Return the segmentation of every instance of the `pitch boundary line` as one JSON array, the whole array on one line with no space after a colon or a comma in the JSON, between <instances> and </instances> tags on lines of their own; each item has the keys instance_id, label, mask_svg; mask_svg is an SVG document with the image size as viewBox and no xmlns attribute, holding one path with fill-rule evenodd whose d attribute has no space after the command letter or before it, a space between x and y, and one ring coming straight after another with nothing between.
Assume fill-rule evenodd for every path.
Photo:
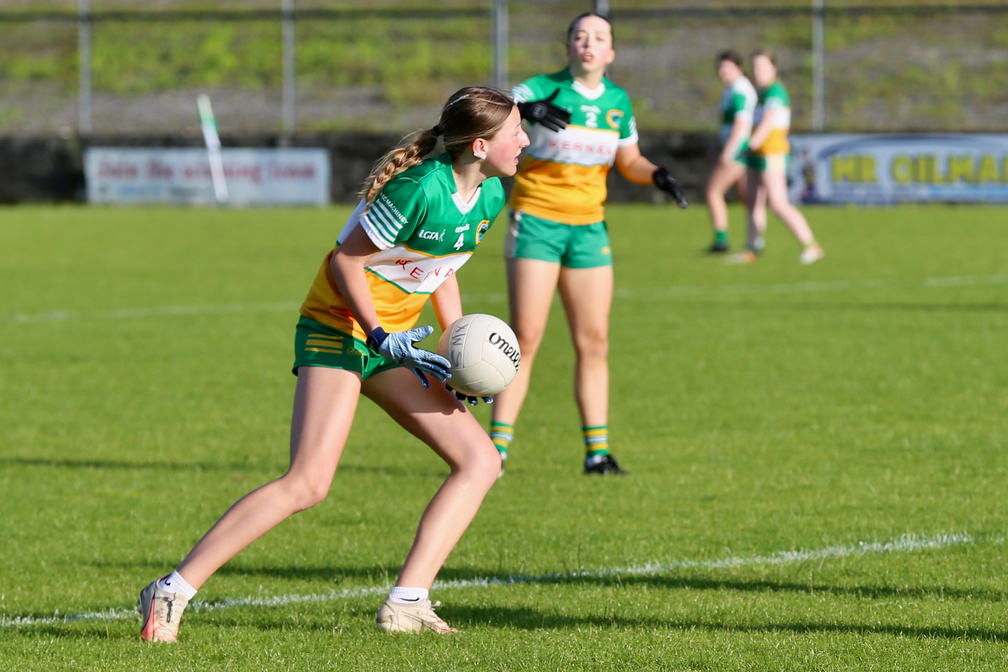
<instances>
[{"instance_id":1,"label":"pitch boundary line","mask_svg":"<svg viewBox=\"0 0 1008 672\"><path fill-rule=\"evenodd\" d=\"M510 575L434 582L433 590L448 590L571 582L583 578L607 578L623 576L651 576L678 570L691 569L715 570L753 566L773 566L878 554L911 553L968 545L992 545L1005 543L1008 537L1002 536L978 539L968 533L941 533L929 536L908 534L883 542L861 542L846 546L830 546L818 549L779 551L768 555L734 556L705 560L683 559L632 567L595 569L536 575ZM296 604L321 603L384 595L390 590L388 585L345 589L331 592L302 595L292 594L264 598L256 597L237 598L207 603L195 602L189 607L193 611L217 611L245 607L272 607ZM134 610L111 609L84 613L47 616L0 616L0 629L84 622L109 622L138 618Z\"/></svg>"},{"instance_id":2,"label":"pitch boundary line","mask_svg":"<svg viewBox=\"0 0 1008 672\"><path fill-rule=\"evenodd\" d=\"M617 288L614 295L618 298L640 298L668 296L692 296L746 294L772 294L841 291L861 289L880 289L905 287L938 288L994 285L1008 283L1008 275L930 277L914 280L887 280L875 279L859 280L814 281L772 284L736 284L720 286L672 286L665 288L632 289ZM267 303L173 306L154 308L121 309L90 314L63 310L31 314L16 314L3 321L9 324L32 324L66 322L85 319L106 320L141 319L161 317L297 311L297 304L286 302ZM501 303L506 301L506 294L494 293L479 295L463 294L466 302Z\"/></svg>"}]
</instances>

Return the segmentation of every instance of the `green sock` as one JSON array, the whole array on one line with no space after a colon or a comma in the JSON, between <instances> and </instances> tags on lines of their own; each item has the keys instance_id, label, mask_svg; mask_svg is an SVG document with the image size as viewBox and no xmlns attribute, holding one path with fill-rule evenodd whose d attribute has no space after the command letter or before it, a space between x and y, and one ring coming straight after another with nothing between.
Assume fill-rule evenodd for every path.
<instances>
[{"instance_id":1,"label":"green sock","mask_svg":"<svg viewBox=\"0 0 1008 672\"><path fill-rule=\"evenodd\" d=\"M715 231L715 243L727 245L729 242L729 236L728 231Z\"/></svg>"},{"instance_id":2,"label":"green sock","mask_svg":"<svg viewBox=\"0 0 1008 672\"><path fill-rule=\"evenodd\" d=\"M598 456L608 454L609 450L608 439L608 428L606 424L601 426L582 426L582 430L587 460Z\"/></svg>"},{"instance_id":3,"label":"green sock","mask_svg":"<svg viewBox=\"0 0 1008 672\"><path fill-rule=\"evenodd\" d=\"M508 449L514 437L514 426L509 424L493 421L491 421L489 436L503 459L506 459Z\"/></svg>"}]
</instances>

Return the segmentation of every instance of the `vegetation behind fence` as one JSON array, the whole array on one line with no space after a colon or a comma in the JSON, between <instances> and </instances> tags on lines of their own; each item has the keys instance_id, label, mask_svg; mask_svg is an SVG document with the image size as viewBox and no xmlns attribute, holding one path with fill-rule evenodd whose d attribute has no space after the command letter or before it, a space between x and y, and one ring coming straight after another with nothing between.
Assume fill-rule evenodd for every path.
<instances>
[{"instance_id":1,"label":"vegetation behind fence","mask_svg":"<svg viewBox=\"0 0 1008 672\"><path fill-rule=\"evenodd\" d=\"M87 18L90 34L91 123L93 133L199 134L195 100L201 92L211 95L223 133L280 133L283 81L280 0L156 0L140 8L125 0L92 0ZM1005 131L1008 97L1008 2L875 2L870 5L827 0L821 10L824 28L823 131ZM442 101L461 85L491 82L494 43L490 1L442 0L438 2L371 0L367 3L297 0L293 8L295 132L348 131L401 133L432 122ZM715 109L722 86L714 74L715 52L731 46L744 54L766 47L778 53L782 77L792 94L795 130L812 130L814 4L811 0L763 2L612 0L608 3L615 25L617 59L609 74L632 94L641 129L656 131L711 131L716 125ZM0 0L0 136L78 134L80 73L78 1ZM507 76L509 86L532 74L563 67L565 27L573 16L596 5L592 1L509 1L508 7Z\"/></svg>"}]
</instances>

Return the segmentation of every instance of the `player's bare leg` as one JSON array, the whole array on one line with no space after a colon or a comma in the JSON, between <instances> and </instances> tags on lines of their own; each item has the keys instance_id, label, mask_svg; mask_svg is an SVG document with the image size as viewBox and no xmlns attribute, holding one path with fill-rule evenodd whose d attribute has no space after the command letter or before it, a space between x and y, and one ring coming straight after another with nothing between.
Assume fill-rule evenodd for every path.
<instances>
[{"instance_id":1,"label":"player's bare leg","mask_svg":"<svg viewBox=\"0 0 1008 672\"><path fill-rule=\"evenodd\" d=\"M509 259L507 263L510 313L510 324L518 340L522 357L518 371L514 379L506 389L495 397L492 414L493 423L499 423L513 427L516 423L528 392L535 359L544 336L560 272L560 264L530 259Z\"/></svg>"},{"instance_id":2,"label":"player's bare leg","mask_svg":"<svg viewBox=\"0 0 1008 672\"><path fill-rule=\"evenodd\" d=\"M740 198L745 202L745 166L735 161L727 162L720 159L715 166L709 178L705 193L705 197L709 210L712 228L716 237L710 249L711 252L724 252L728 250L728 239L729 221L726 194L733 186L737 186Z\"/></svg>"},{"instance_id":3,"label":"player's bare leg","mask_svg":"<svg viewBox=\"0 0 1008 672\"><path fill-rule=\"evenodd\" d=\"M457 632L433 611L439 603L430 601L429 591L439 571L476 514L485 496L498 477L501 460L489 437L465 404L438 384L425 391L413 374L403 369L393 369L368 379L364 384L364 393L412 434L431 447L450 466L449 474L422 514L413 543L391 592L378 611L376 622L380 628L393 632L421 632L428 630L443 634Z\"/></svg>"},{"instance_id":4,"label":"player's bare leg","mask_svg":"<svg viewBox=\"0 0 1008 672\"><path fill-rule=\"evenodd\" d=\"M176 639L182 614L189 600L217 569L286 518L323 500L327 494L348 434L359 397L360 377L349 371L302 366L299 373L295 396L291 435L290 464L287 473L242 497L224 514L193 548L174 573L149 585L140 593L139 607L142 617L141 638L150 641L172 642Z\"/></svg>"},{"instance_id":5,"label":"player's bare leg","mask_svg":"<svg viewBox=\"0 0 1008 672\"><path fill-rule=\"evenodd\" d=\"M302 367L299 372L295 396L291 435L290 466L285 474L246 495L233 505L198 543L179 566L178 571L197 590L222 565L268 531L293 514L311 507L325 499L348 435L360 395L360 377L349 371L316 367Z\"/></svg>"},{"instance_id":6,"label":"player's bare leg","mask_svg":"<svg viewBox=\"0 0 1008 672\"><path fill-rule=\"evenodd\" d=\"M409 432L428 445L449 465L450 473L427 507L421 519L414 544L400 573L398 585L430 587L437 573L475 515L486 494L496 480L500 467L500 458L485 430L464 404L442 386L432 383L430 390L424 390L413 374L405 369L394 369L365 380L363 392ZM402 391L415 387L423 393L406 395Z\"/></svg>"},{"instance_id":7,"label":"player's bare leg","mask_svg":"<svg viewBox=\"0 0 1008 672\"><path fill-rule=\"evenodd\" d=\"M609 321L614 289L613 270L611 265L582 269L563 268L559 282L560 295L563 302L575 351L574 389L585 438L585 473L615 474L624 473L610 453L608 441L609 375L608 357L609 347Z\"/></svg>"},{"instance_id":8,"label":"player's bare leg","mask_svg":"<svg viewBox=\"0 0 1008 672\"><path fill-rule=\"evenodd\" d=\"M814 243L814 236L804 215L790 202L787 191L786 176L784 172L775 170L764 173L763 182L767 197L767 203L771 211L780 218L803 247Z\"/></svg>"}]
</instances>

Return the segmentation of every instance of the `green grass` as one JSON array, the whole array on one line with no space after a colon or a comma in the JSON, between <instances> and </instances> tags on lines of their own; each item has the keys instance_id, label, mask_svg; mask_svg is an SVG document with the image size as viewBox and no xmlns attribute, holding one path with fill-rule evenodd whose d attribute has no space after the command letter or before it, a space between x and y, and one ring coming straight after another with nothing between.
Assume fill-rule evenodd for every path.
<instances>
[{"instance_id":1,"label":"green grass","mask_svg":"<svg viewBox=\"0 0 1008 672\"><path fill-rule=\"evenodd\" d=\"M630 477L592 480L581 475L578 423L571 395L571 352L561 311L554 314L506 472L445 567L432 596L446 603L440 613L466 633L452 637L388 637L373 628L374 612L408 548L418 516L444 474L442 463L373 407L363 403L329 499L285 523L223 568L201 591L174 647L140 643L132 603L143 584L170 570L232 501L284 470L293 378L289 372L295 311L348 209L253 210L26 208L4 210L0 222L0 486L4 514L0 520L0 670L927 670L1001 670L1008 655L1004 419L1008 413L1007 307L1003 212L995 207L806 208L828 257L810 268L798 265L796 244L774 220L765 257L753 267L729 266L699 253L709 239L705 209L637 206L610 207L618 292L612 320L612 442ZM460 276L468 311L505 314L500 224Z\"/></svg>"}]
</instances>

